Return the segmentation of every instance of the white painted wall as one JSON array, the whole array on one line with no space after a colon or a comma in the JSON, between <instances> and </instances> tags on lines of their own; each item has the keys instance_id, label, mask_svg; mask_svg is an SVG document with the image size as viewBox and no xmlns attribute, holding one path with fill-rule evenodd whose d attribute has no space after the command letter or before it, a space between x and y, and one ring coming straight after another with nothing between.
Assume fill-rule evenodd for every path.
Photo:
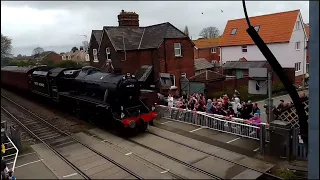
<instances>
[{"instance_id":1,"label":"white painted wall","mask_svg":"<svg viewBox=\"0 0 320 180\"><path fill-rule=\"evenodd\" d=\"M307 44L305 38L306 36L304 28L304 24L300 13L296 20L300 22L300 30L294 27L292 35L290 41L286 43L277 43L267 44L267 45L279 62L282 67L287 68L294 68L296 62L301 62L301 70L296 72L296 76L303 74L303 65L306 73L306 50L305 48ZM247 45L247 52L242 52L241 46L221 47L221 60L222 64L228 61L237 61L243 57L250 61L264 61L266 60L256 45ZM295 50L295 43L300 41L300 50ZM303 64L304 61L304 66Z\"/></svg>"}]
</instances>

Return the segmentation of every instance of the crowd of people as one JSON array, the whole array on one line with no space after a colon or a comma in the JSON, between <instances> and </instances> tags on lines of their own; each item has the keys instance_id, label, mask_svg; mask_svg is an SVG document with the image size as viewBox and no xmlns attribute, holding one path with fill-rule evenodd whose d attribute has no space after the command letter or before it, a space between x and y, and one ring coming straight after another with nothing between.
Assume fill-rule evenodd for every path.
<instances>
[{"instance_id":1,"label":"crowd of people","mask_svg":"<svg viewBox=\"0 0 320 180\"><path fill-rule=\"evenodd\" d=\"M225 116L230 117L234 117L252 121L254 123L260 123L262 122L260 118L261 113L260 109L257 104L250 101L245 102L240 100L239 95L236 90L234 96L230 99L226 94L219 98L207 99L205 98L204 94L200 93L195 93L191 95L187 95L184 92L181 97L174 99L170 94L168 97L168 106L197 111L204 112L211 114L216 114ZM280 100L280 104L276 107L273 107L273 112L275 116L279 115L282 111L294 105L292 102L285 102L284 100ZM299 95L302 102L308 98L304 92L300 92Z\"/></svg>"},{"instance_id":2,"label":"crowd of people","mask_svg":"<svg viewBox=\"0 0 320 180\"><path fill-rule=\"evenodd\" d=\"M212 114L216 114L226 116L239 117L237 118L248 119L253 118L256 113L256 117L260 117L260 110L257 103L252 103L251 101L245 102L241 102L240 99L236 93L233 95L235 96L230 99L227 95L223 95L223 97L218 98L208 99L206 100L204 95L201 93L195 93L191 95L187 95L183 94L182 97L178 98L175 107L185 109L199 111L208 113ZM170 106L170 102L168 105Z\"/></svg>"}]
</instances>

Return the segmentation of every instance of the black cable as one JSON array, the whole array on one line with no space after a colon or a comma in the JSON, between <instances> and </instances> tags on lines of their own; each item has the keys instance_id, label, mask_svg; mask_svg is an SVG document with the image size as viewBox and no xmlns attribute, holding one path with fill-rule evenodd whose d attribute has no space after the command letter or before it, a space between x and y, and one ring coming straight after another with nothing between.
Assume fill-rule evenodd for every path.
<instances>
[{"instance_id":1,"label":"black cable","mask_svg":"<svg viewBox=\"0 0 320 180\"><path fill-rule=\"evenodd\" d=\"M251 38L269 63L273 70L277 75L286 89L292 100L295 106L296 110L299 120L300 129L301 137L304 142L307 151L308 153L308 118L304 109L304 107L294 85L292 84L279 63L276 58L262 39L254 28L254 27L251 26L249 18L247 14L245 2L245 0L242 0L244 11L245 16L249 27L246 31Z\"/></svg>"},{"instance_id":2,"label":"black cable","mask_svg":"<svg viewBox=\"0 0 320 180\"><path fill-rule=\"evenodd\" d=\"M245 0L242 0L243 9L244 9L245 18L249 27L251 27L251 25L248 15L246 7Z\"/></svg>"}]
</instances>

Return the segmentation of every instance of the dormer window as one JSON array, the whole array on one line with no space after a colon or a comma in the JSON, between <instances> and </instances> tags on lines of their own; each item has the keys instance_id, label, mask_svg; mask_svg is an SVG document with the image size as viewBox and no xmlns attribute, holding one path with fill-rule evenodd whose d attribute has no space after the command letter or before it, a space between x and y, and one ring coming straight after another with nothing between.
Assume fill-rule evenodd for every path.
<instances>
[{"instance_id":1,"label":"dormer window","mask_svg":"<svg viewBox=\"0 0 320 180\"><path fill-rule=\"evenodd\" d=\"M216 53L216 48L211 48L211 53Z\"/></svg>"},{"instance_id":2,"label":"dormer window","mask_svg":"<svg viewBox=\"0 0 320 180\"><path fill-rule=\"evenodd\" d=\"M256 26L253 28L257 31L255 32L259 32L260 26L260 25Z\"/></svg>"},{"instance_id":3,"label":"dormer window","mask_svg":"<svg viewBox=\"0 0 320 180\"><path fill-rule=\"evenodd\" d=\"M232 28L231 35L235 35L237 31L237 28L234 28L233 30Z\"/></svg>"},{"instance_id":4,"label":"dormer window","mask_svg":"<svg viewBox=\"0 0 320 180\"><path fill-rule=\"evenodd\" d=\"M300 28L300 21L297 21L296 24L296 30L299 30Z\"/></svg>"},{"instance_id":5,"label":"dormer window","mask_svg":"<svg viewBox=\"0 0 320 180\"><path fill-rule=\"evenodd\" d=\"M106 48L106 54L107 60L111 60L111 57L110 48Z\"/></svg>"}]
</instances>

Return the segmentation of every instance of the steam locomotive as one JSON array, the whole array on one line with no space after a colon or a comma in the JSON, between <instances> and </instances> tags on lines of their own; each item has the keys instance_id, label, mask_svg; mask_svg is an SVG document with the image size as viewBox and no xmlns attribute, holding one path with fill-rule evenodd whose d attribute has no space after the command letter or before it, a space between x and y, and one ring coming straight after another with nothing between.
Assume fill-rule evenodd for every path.
<instances>
[{"instance_id":1,"label":"steam locomotive","mask_svg":"<svg viewBox=\"0 0 320 180\"><path fill-rule=\"evenodd\" d=\"M22 89L39 95L48 98L57 103L62 107L72 111L77 117L86 119L93 123L97 123L96 120L103 120L98 124L111 125L115 125L118 130L124 130L145 131L150 123L151 125L157 114L154 111L154 107L149 107L140 100L140 86L138 81L135 76L129 73L124 75L109 73L105 73L94 67L88 66L81 68L57 68L45 66L27 68L23 67L17 67L7 66L1 68L1 83L16 88Z\"/></svg>"}]
</instances>

